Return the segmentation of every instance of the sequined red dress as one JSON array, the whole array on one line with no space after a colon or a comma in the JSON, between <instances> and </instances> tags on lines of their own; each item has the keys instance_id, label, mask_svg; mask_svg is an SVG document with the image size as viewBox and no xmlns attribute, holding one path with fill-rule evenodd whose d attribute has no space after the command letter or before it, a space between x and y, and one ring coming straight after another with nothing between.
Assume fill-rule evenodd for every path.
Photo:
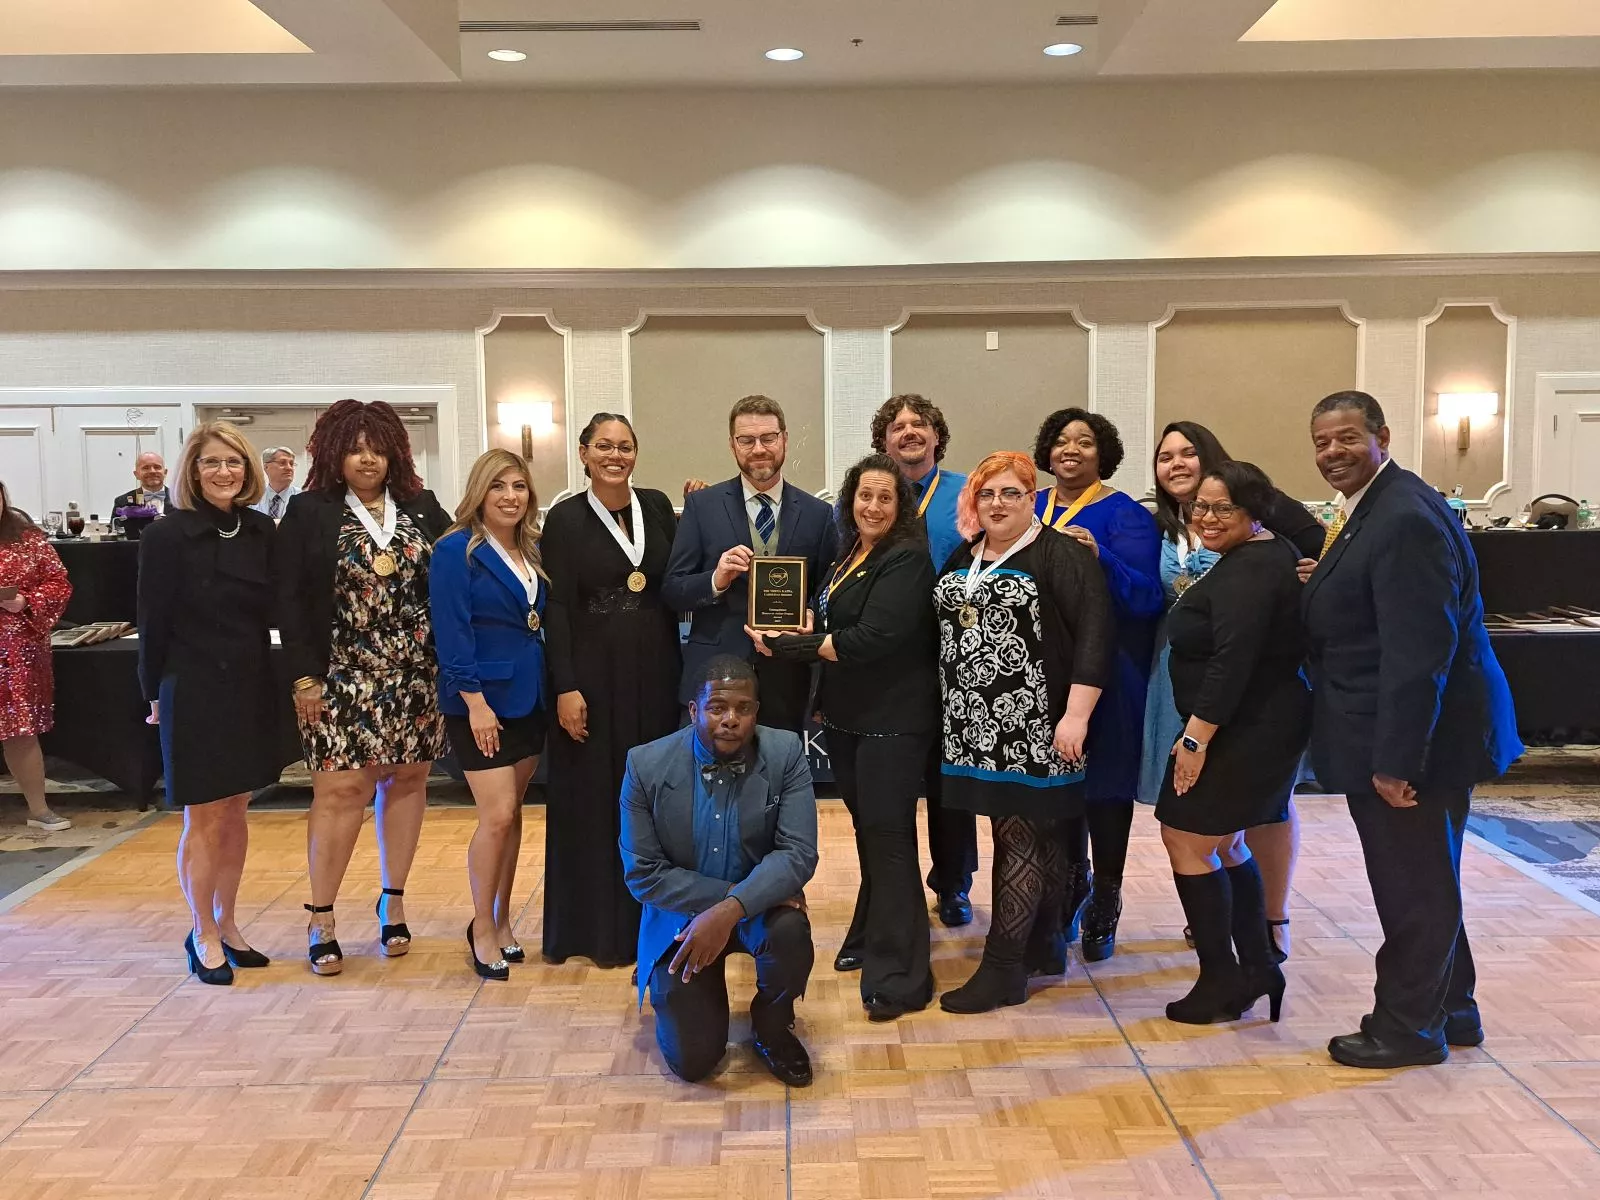
<instances>
[{"instance_id":1,"label":"sequined red dress","mask_svg":"<svg viewBox=\"0 0 1600 1200\"><path fill-rule=\"evenodd\" d=\"M27 605L15 614L0 608L0 740L47 732L53 727L53 679L49 633L67 606L72 588L61 560L42 532L28 528L16 542L0 542L0 587L16 587Z\"/></svg>"}]
</instances>

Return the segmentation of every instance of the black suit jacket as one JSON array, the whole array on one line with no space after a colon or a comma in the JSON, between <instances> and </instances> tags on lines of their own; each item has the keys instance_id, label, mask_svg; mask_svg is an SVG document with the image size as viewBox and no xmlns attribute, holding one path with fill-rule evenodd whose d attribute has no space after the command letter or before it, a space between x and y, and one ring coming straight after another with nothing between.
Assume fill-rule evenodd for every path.
<instances>
[{"instance_id":1,"label":"black suit jacket","mask_svg":"<svg viewBox=\"0 0 1600 1200\"><path fill-rule=\"evenodd\" d=\"M1319 782L1342 792L1371 792L1374 772L1418 786L1462 788L1499 776L1521 753L1510 692L1485 630L1476 559L1459 521L1432 486L1393 463L1377 477L1305 587L1302 603L1309 637L1314 706L1312 761Z\"/></svg>"},{"instance_id":2,"label":"black suit jacket","mask_svg":"<svg viewBox=\"0 0 1600 1200\"><path fill-rule=\"evenodd\" d=\"M693 612L691 631L685 649L680 701L687 704L694 698L695 683L707 662L721 653L750 660L755 651L743 629L747 619L748 593L746 577L737 577L722 596L715 596L711 583L719 557L734 545L751 545L750 524L739 476L689 495L686 500L661 589L662 600L678 612ZM809 588L836 558L838 538L830 505L786 482L782 488L777 555L806 558Z\"/></svg>"},{"instance_id":3,"label":"black suit jacket","mask_svg":"<svg viewBox=\"0 0 1600 1200\"><path fill-rule=\"evenodd\" d=\"M325 676L331 651L334 576L339 530L347 506L342 492L303 492L293 497L277 529L275 561L278 628L291 679ZM410 499L396 503L431 543L441 537L452 521L430 490L423 490Z\"/></svg>"}]
</instances>

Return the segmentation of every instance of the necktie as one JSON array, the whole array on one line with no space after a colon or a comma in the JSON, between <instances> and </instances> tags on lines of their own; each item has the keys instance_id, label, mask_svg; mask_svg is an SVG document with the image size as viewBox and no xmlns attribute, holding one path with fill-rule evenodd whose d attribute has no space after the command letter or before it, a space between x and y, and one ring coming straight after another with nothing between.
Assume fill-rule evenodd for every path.
<instances>
[{"instance_id":1,"label":"necktie","mask_svg":"<svg viewBox=\"0 0 1600 1200\"><path fill-rule=\"evenodd\" d=\"M700 770L702 778L710 785L720 773L732 778L736 778L744 775L749 767L747 761L741 758L727 761L716 761L701 765Z\"/></svg>"},{"instance_id":2,"label":"necktie","mask_svg":"<svg viewBox=\"0 0 1600 1200\"><path fill-rule=\"evenodd\" d=\"M772 508L772 500L764 493L757 493L758 509L755 519L756 532L765 546L770 547L775 529L776 523Z\"/></svg>"},{"instance_id":3,"label":"necktie","mask_svg":"<svg viewBox=\"0 0 1600 1200\"><path fill-rule=\"evenodd\" d=\"M278 519L282 516L283 499L281 494L274 494L269 507L269 517L273 519Z\"/></svg>"},{"instance_id":4,"label":"necktie","mask_svg":"<svg viewBox=\"0 0 1600 1200\"><path fill-rule=\"evenodd\" d=\"M1337 540L1346 523L1346 513L1342 507L1336 514L1327 531L1319 559L1327 554Z\"/></svg>"}]
</instances>

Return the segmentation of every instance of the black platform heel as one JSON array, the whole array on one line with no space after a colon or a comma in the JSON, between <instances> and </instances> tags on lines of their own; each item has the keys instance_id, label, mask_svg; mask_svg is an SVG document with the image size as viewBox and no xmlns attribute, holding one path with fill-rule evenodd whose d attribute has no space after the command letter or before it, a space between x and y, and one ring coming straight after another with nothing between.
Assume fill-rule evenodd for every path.
<instances>
[{"instance_id":1,"label":"black platform heel","mask_svg":"<svg viewBox=\"0 0 1600 1200\"><path fill-rule=\"evenodd\" d=\"M189 968L192 974L204 984L227 986L234 982L233 968L226 962L216 967L206 967L197 952L192 928L184 942Z\"/></svg>"},{"instance_id":2,"label":"black platform heel","mask_svg":"<svg viewBox=\"0 0 1600 1200\"><path fill-rule=\"evenodd\" d=\"M410 952L411 935L407 924L403 922L396 924L381 924L380 937L380 950L387 957L400 957ZM404 897L404 890L384 887L375 906L375 914L382 920L383 896Z\"/></svg>"},{"instance_id":3,"label":"black platform heel","mask_svg":"<svg viewBox=\"0 0 1600 1200\"><path fill-rule=\"evenodd\" d=\"M469 921L466 931L466 938L475 971L479 977L490 980L505 981L509 979L509 965L503 958L487 964L481 961L476 954L475 943L473 936L473 922Z\"/></svg>"},{"instance_id":4,"label":"black platform heel","mask_svg":"<svg viewBox=\"0 0 1600 1200\"><path fill-rule=\"evenodd\" d=\"M336 938L309 944L308 955L311 971L320 976L332 976L342 972L343 962L342 950ZM304 909L313 915L333 912L333 904L317 906L310 904L303 904Z\"/></svg>"}]
</instances>

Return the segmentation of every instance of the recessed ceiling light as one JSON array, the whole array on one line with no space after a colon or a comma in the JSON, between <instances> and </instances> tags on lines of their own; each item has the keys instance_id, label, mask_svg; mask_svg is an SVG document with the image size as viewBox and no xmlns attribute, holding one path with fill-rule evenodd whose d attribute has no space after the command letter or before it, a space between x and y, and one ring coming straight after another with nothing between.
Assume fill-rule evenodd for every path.
<instances>
[{"instance_id":1,"label":"recessed ceiling light","mask_svg":"<svg viewBox=\"0 0 1600 1200\"><path fill-rule=\"evenodd\" d=\"M1081 52L1084 47L1075 43L1066 42L1055 44L1045 47L1043 52L1048 56L1057 57L1065 57L1075 55Z\"/></svg>"},{"instance_id":2,"label":"recessed ceiling light","mask_svg":"<svg viewBox=\"0 0 1600 1200\"><path fill-rule=\"evenodd\" d=\"M804 52L794 48L775 48L765 52L765 57L770 60L784 62L796 61L804 58Z\"/></svg>"},{"instance_id":3,"label":"recessed ceiling light","mask_svg":"<svg viewBox=\"0 0 1600 1200\"><path fill-rule=\"evenodd\" d=\"M512 49L497 49L488 52L487 56L493 60L501 62L523 62L527 57L526 53Z\"/></svg>"}]
</instances>

